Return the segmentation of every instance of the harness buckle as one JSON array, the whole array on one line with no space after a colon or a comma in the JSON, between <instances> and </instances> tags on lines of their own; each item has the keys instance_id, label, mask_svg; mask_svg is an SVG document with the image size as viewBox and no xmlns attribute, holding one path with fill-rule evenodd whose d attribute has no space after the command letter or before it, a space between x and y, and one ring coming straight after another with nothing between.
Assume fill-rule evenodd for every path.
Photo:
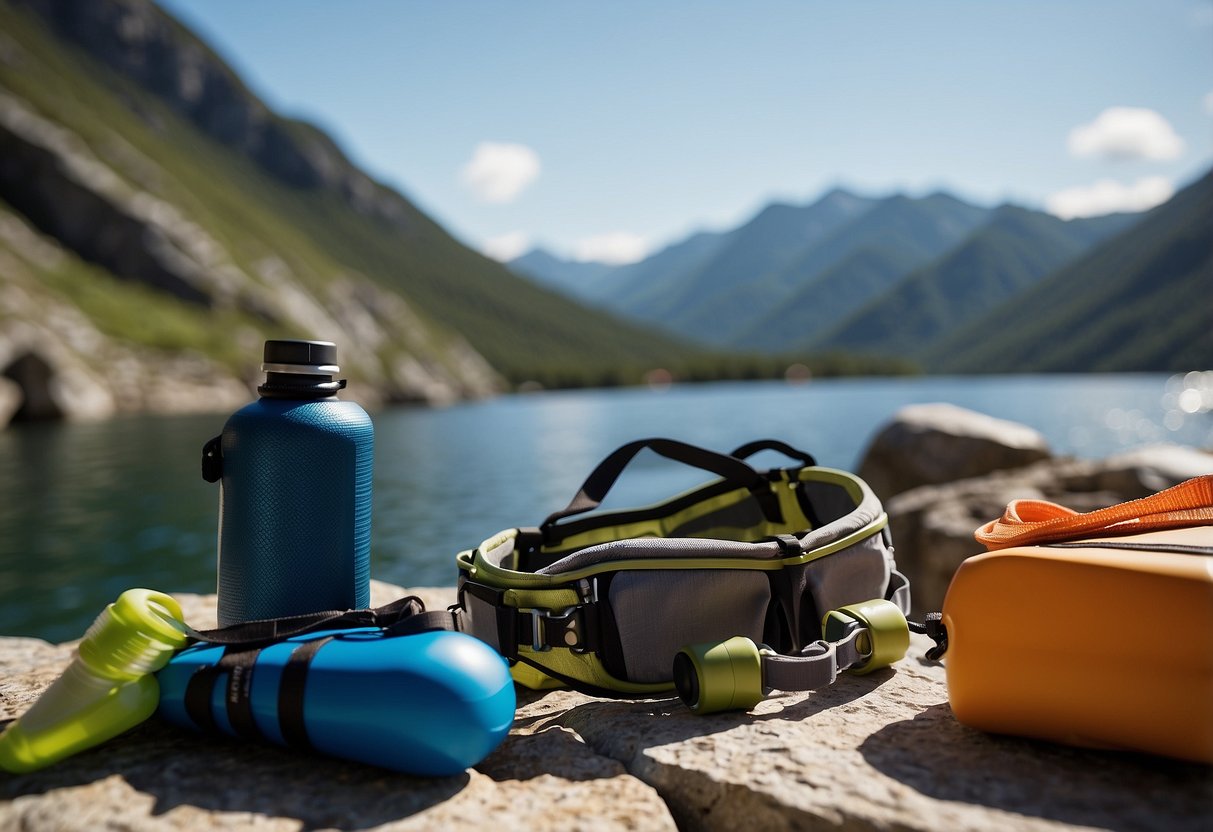
<instances>
[{"instance_id":1,"label":"harness buckle","mask_svg":"<svg viewBox=\"0 0 1213 832\"><path fill-rule=\"evenodd\" d=\"M552 649L552 637L558 632L562 633L559 639L561 646L576 649L582 641L577 626L576 614L579 608L575 606L556 612L539 609L518 610L530 616L530 628L531 638L529 647L534 652L546 652ZM554 622L561 625L557 632L549 629Z\"/></svg>"}]
</instances>

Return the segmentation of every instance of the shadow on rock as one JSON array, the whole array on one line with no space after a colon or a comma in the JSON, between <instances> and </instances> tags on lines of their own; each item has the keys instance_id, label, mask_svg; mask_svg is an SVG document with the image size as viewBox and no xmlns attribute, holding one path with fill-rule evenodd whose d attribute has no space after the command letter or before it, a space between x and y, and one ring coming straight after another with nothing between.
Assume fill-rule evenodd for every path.
<instances>
[{"instance_id":1,"label":"shadow on rock","mask_svg":"<svg viewBox=\"0 0 1213 832\"><path fill-rule=\"evenodd\" d=\"M893 677L893 670L885 669L866 676L844 676L827 688L806 693L775 692L752 712L727 712L698 716L676 698L633 700L596 699L564 691L537 694L519 691L520 713L508 741L476 769L496 780L523 780L548 774L573 780L615 776L630 771L634 761L645 749L705 739L751 725L765 723L800 722L829 709L842 706L868 694Z\"/></svg>"},{"instance_id":2,"label":"shadow on rock","mask_svg":"<svg viewBox=\"0 0 1213 832\"><path fill-rule=\"evenodd\" d=\"M1081 749L1021 738L986 734L959 724L947 703L929 707L912 719L888 725L865 740L860 749L870 766L935 799L965 802L1069 824L1115 830L1208 829L1208 808L1213 805L1213 768L1140 754Z\"/></svg>"},{"instance_id":3,"label":"shadow on rock","mask_svg":"<svg viewBox=\"0 0 1213 832\"><path fill-rule=\"evenodd\" d=\"M11 801L22 796L64 790L59 800L67 813L73 810L73 790L118 776L136 792L151 797L150 812L139 798L123 789L83 789L79 797L97 811L96 801L121 795L122 804L105 808L106 817L126 818L136 825L138 816L163 816L183 806L214 813L241 813L298 820L304 830L327 828L346 830L368 829L424 811L457 795L470 781L466 772L448 778L420 778L323 756L300 753L265 744L240 742L199 735L154 721L126 736L34 774L0 778L0 800Z\"/></svg>"}]
</instances>

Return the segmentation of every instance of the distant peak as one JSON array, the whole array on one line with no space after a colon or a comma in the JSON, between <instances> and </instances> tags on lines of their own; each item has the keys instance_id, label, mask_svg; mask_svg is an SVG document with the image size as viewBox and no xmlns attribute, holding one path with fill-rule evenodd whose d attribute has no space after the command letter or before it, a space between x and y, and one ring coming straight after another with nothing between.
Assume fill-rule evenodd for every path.
<instances>
[{"instance_id":1,"label":"distant peak","mask_svg":"<svg viewBox=\"0 0 1213 832\"><path fill-rule=\"evenodd\" d=\"M863 199L864 198L841 186L834 186L820 197L820 201L844 199L851 200Z\"/></svg>"},{"instance_id":2,"label":"distant peak","mask_svg":"<svg viewBox=\"0 0 1213 832\"><path fill-rule=\"evenodd\" d=\"M993 217L1021 217L1035 215L1046 215L1041 212L1016 203L1009 202L1005 202L996 206L993 210Z\"/></svg>"},{"instance_id":3,"label":"distant peak","mask_svg":"<svg viewBox=\"0 0 1213 832\"><path fill-rule=\"evenodd\" d=\"M945 202L969 204L966 200L961 199L950 192L940 189L938 189L921 198L925 201Z\"/></svg>"},{"instance_id":4,"label":"distant peak","mask_svg":"<svg viewBox=\"0 0 1213 832\"><path fill-rule=\"evenodd\" d=\"M536 246L517 256L507 261L507 265L519 263L554 262L562 262L562 258L559 258L547 249L541 246Z\"/></svg>"},{"instance_id":5,"label":"distant peak","mask_svg":"<svg viewBox=\"0 0 1213 832\"><path fill-rule=\"evenodd\" d=\"M835 186L823 194L813 205L820 206L829 206L841 208L853 208L867 205L873 202L871 198L859 195L841 186Z\"/></svg>"}]
</instances>

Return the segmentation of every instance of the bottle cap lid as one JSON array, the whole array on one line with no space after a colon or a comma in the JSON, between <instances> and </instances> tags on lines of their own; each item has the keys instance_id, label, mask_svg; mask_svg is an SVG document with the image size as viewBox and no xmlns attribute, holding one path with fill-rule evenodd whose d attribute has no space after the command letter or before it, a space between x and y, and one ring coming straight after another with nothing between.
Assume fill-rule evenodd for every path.
<instances>
[{"instance_id":1,"label":"bottle cap lid","mask_svg":"<svg viewBox=\"0 0 1213 832\"><path fill-rule=\"evenodd\" d=\"M262 370L268 372L282 372L299 374L332 376L340 371L337 361L337 349L334 342L305 340L281 339L266 341L264 345Z\"/></svg>"},{"instance_id":2,"label":"bottle cap lid","mask_svg":"<svg viewBox=\"0 0 1213 832\"><path fill-rule=\"evenodd\" d=\"M126 591L113 603L107 606L86 633L79 646L80 659L93 671L113 679L132 680L161 669L173 654L188 644L183 614L178 603L170 595L145 589L131 589Z\"/></svg>"}]
</instances>

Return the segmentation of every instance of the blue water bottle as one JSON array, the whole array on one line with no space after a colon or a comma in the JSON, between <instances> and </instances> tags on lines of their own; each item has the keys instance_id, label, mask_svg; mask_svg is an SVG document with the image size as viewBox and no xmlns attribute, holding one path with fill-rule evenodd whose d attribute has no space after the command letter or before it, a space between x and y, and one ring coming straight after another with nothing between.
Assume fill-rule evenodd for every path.
<instances>
[{"instance_id":1,"label":"blue water bottle","mask_svg":"<svg viewBox=\"0 0 1213 832\"><path fill-rule=\"evenodd\" d=\"M207 443L203 451L203 477L212 482L221 480L218 549L218 617L221 627L250 620L303 614L323 610L363 608L369 606L369 561L371 514L373 428L369 416L358 404L336 398L346 380L334 378L339 371L334 343L302 340L269 340L264 347L265 382L258 388L261 398L231 415L220 436Z\"/></svg>"},{"instance_id":2,"label":"blue water bottle","mask_svg":"<svg viewBox=\"0 0 1213 832\"><path fill-rule=\"evenodd\" d=\"M297 749L315 751L412 774L442 776L458 773L482 760L505 739L513 720L517 701L507 662L485 643L461 633L440 630L396 637L378 627L311 633L252 650L240 650L204 643L180 652L157 674L160 686L159 714L173 723L198 730L211 730L246 739L260 739Z\"/></svg>"}]
</instances>

